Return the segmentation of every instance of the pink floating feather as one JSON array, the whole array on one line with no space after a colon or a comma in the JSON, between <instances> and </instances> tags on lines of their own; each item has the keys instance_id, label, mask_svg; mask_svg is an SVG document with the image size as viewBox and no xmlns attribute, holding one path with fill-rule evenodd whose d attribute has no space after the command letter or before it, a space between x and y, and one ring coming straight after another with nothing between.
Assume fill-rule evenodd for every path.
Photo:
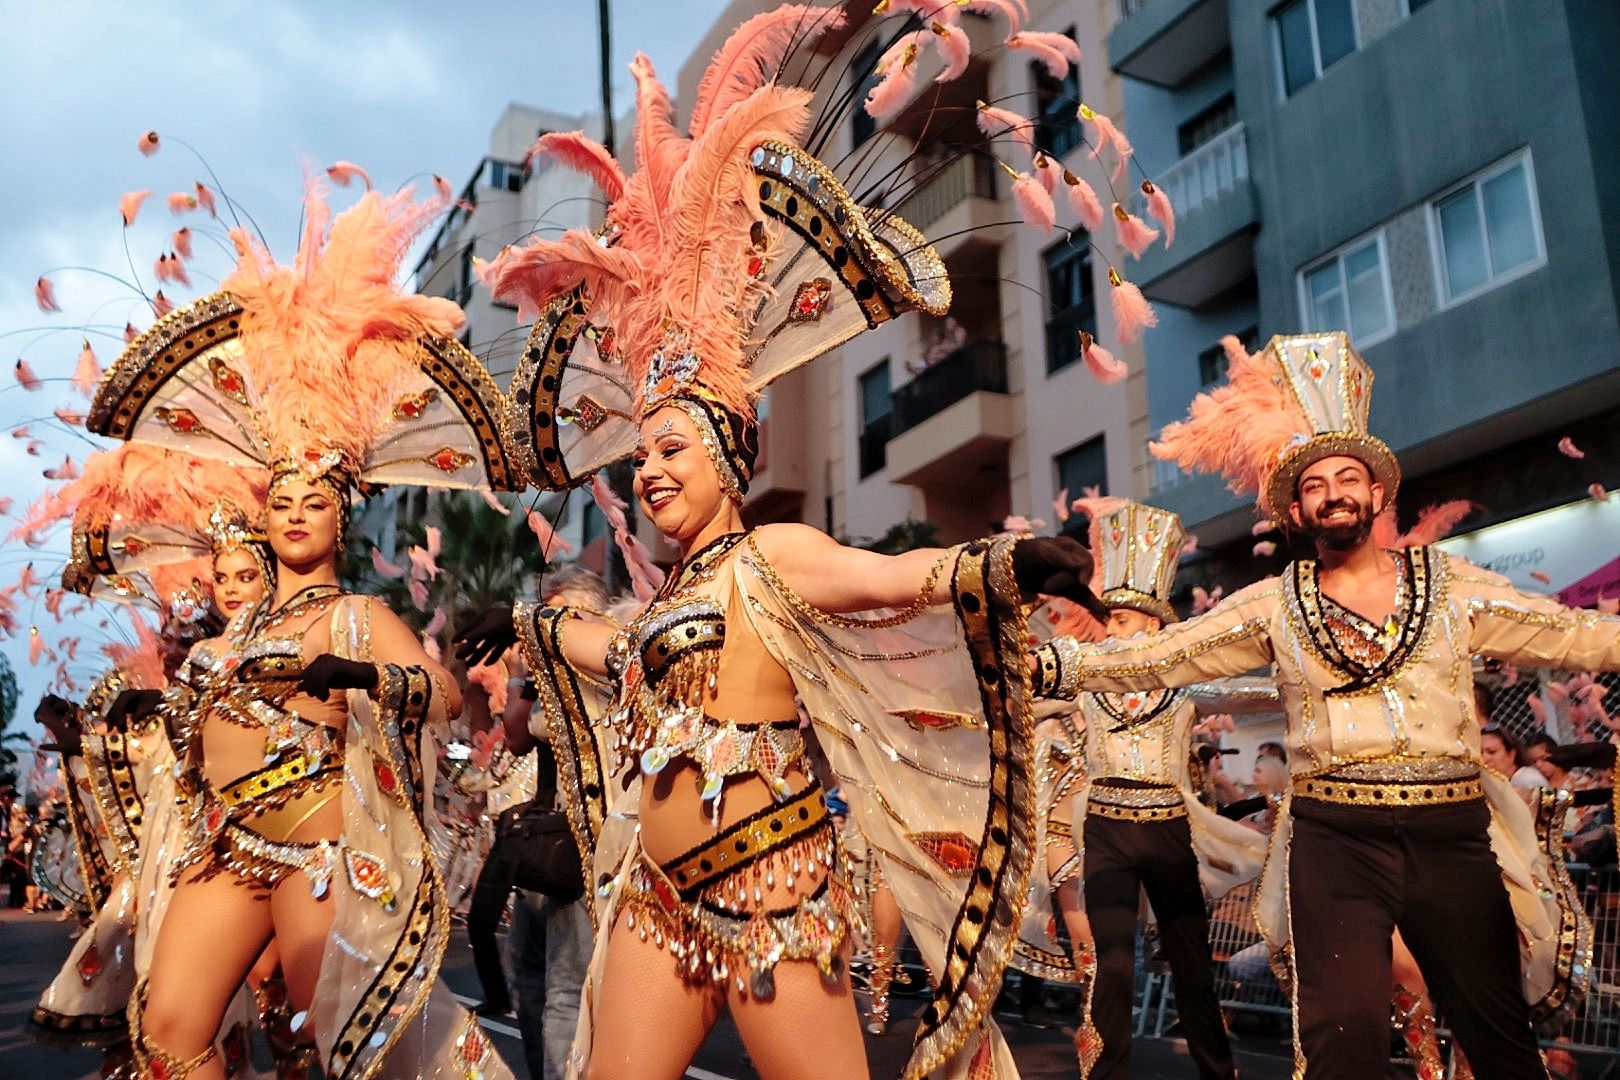
<instances>
[{"instance_id":1,"label":"pink floating feather","mask_svg":"<svg viewBox=\"0 0 1620 1080\"><path fill-rule=\"evenodd\" d=\"M67 594L63 589L46 589L45 594L44 607L59 623L63 621L61 606Z\"/></svg>"},{"instance_id":2,"label":"pink floating feather","mask_svg":"<svg viewBox=\"0 0 1620 1080\"><path fill-rule=\"evenodd\" d=\"M1184 557L1195 553L1198 549L1198 539L1196 535L1189 533L1180 549L1179 554Z\"/></svg>"},{"instance_id":3,"label":"pink floating feather","mask_svg":"<svg viewBox=\"0 0 1620 1080\"><path fill-rule=\"evenodd\" d=\"M424 528L425 535L426 551L429 557L436 560L442 552L442 531L436 526L429 525Z\"/></svg>"},{"instance_id":4,"label":"pink floating feather","mask_svg":"<svg viewBox=\"0 0 1620 1080\"><path fill-rule=\"evenodd\" d=\"M1139 340L1143 329L1157 325L1157 315L1136 285L1120 277L1116 270L1110 268L1109 274L1111 285L1111 304L1116 325L1116 333L1120 341L1130 344Z\"/></svg>"},{"instance_id":5,"label":"pink floating feather","mask_svg":"<svg viewBox=\"0 0 1620 1080\"><path fill-rule=\"evenodd\" d=\"M212 189L200 182L194 184L198 202L208 211L210 215L217 218L217 212L215 195Z\"/></svg>"},{"instance_id":6,"label":"pink floating feather","mask_svg":"<svg viewBox=\"0 0 1620 1080\"><path fill-rule=\"evenodd\" d=\"M1014 33L1019 32L1023 19L1027 17L1027 8L1020 3L1016 4L1008 0L956 0L957 6L962 10L988 16L999 14L1006 18ZM943 10L950 10L948 4Z\"/></svg>"},{"instance_id":7,"label":"pink floating feather","mask_svg":"<svg viewBox=\"0 0 1620 1080\"><path fill-rule=\"evenodd\" d=\"M1080 64L1081 51L1072 38L1060 33L1033 31L1021 31L1008 36L1005 43L1009 49L1027 52L1038 62L1042 64L1054 79L1066 78L1071 64Z\"/></svg>"},{"instance_id":8,"label":"pink floating feather","mask_svg":"<svg viewBox=\"0 0 1620 1080\"><path fill-rule=\"evenodd\" d=\"M66 407L58 407L52 411L56 418L70 427L83 427L85 420L85 413L73 410Z\"/></svg>"},{"instance_id":9,"label":"pink floating feather","mask_svg":"<svg viewBox=\"0 0 1620 1080\"><path fill-rule=\"evenodd\" d=\"M548 519L537 511L530 509L527 514L527 524L538 540L543 556L549 561L554 549L561 554L572 554L572 546L554 531Z\"/></svg>"},{"instance_id":10,"label":"pink floating feather","mask_svg":"<svg viewBox=\"0 0 1620 1080\"><path fill-rule=\"evenodd\" d=\"M1080 118L1091 125L1093 133L1093 148L1090 157L1098 160L1106 149L1112 148L1117 155L1116 166L1111 178L1113 182L1118 182L1124 171L1127 161L1135 151L1121 129L1106 115L1082 103L1078 110Z\"/></svg>"},{"instance_id":11,"label":"pink floating feather","mask_svg":"<svg viewBox=\"0 0 1620 1080\"><path fill-rule=\"evenodd\" d=\"M83 473L70 456L66 456L61 465L43 470L44 478L61 481L69 481L79 478Z\"/></svg>"},{"instance_id":12,"label":"pink floating feather","mask_svg":"<svg viewBox=\"0 0 1620 1080\"><path fill-rule=\"evenodd\" d=\"M9 515L14 504L14 498L9 496L0 497L0 516Z\"/></svg>"},{"instance_id":13,"label":"pink floating feather","mask_svg":"<svg viewBox=\"0 0 1620 1080\"><path fill-rule=\"evenodd\" d=\"M1581 450L1575 445L1570 437L1566 436L1559 440L1557 447L1560 453L1573 459L1582 459L1586 456L1584 451Z\"/></svg>"},{"instance_id":14,"label":"pink floating feather","mask_svg":"<svg viewBox=\"0 0 1620 1080\"><path fill-rule=\"evenodd\" d=\"M1276 543L1271 541L1260 541L1253 546L1252 553L1255 557L1265 558L1274 555L1277 549Z\"/></svg>"},{"instance_id":15,"label":"pink floating feather","mask_svg":"<svg viewBox=\"0 0 1620 1080\"><path fill-rule=\"evenodd\" d=\"M435 607L432 617L424 628L424 634L429 638L434 637L443 629L447 622L447 614L443 606Z\"/></svg>"},{"instance_id":16,"label":"pink floating feather","mask_svg":"<svg viewBox=\"0 0 1620 1080\"><path fill-rule=\"evenodd\" d=\"M1012 196L1025 223L1049 234L1056 226L1056 209L1052 198L1037 180L1027 173L1018 172L1004 165L1009 175L1013 177Z\"/></svg>"},{"instance_id":17,"label":"pink floating feather","mask_svg":"<svg viewBox=\"0 0 1620 1080\"><path fill-rule=\"evenodd\" d=\"M405 577L407 573L406 567L388 561L379 548L374 546L371 551L371 559L374 570L382 577L392 579L400 579Z\"/></svg>"},{"instance_id":18,"label":"pink floating feather","mask_svg":"<svg viewBox=\"0 0 1620 1080\"><path fill-rule=\"evenodd\" d=\"M1083 330L1078 333L1083 363L1094 378L1105 384L1113 384L1124 380L1129 374L1129 368L1096 342L1092 335Z\"/></svg>"},{"instance_id":19,"label":"pink floating feather","mask_svg":"<svg viewBox=\"0 0 1620 1080\"><path fill-rule=\"evenodd\" d=\"M504 712L508 698L507 676L504 664L497 658L493 663L471 666L466 670L467 685L481 688L488 695L490 715L497 718ZM472 762L485 769L504 736L504 729L498 724L494 728L474 735L474 751Z\"/></svg>"},{"instance_id":20,"label":"pink floating feather","mask_svg":"<svg viewBox=\"0 0 1620 1080\"><path fill-rule=\"evenodd\" d=\"M500 501L490 489L482 488L478 492L483 501L492 509L504 516L509 516L511 512L510 507Z\"/></svg>"},{"instance_id":21,"label":"pink floating feather","mask_svg":"<svg viewBox=\"0 0 1620 1080\"><path fill-rule=\"evenodd\" d=\"M126 228L134 222L144 201L153 193L149 190L139 190L125 193L121 196L119 206L123 222Z\"/></svg>"},{"instance_id":22,"label":"pink floating feather","mask_svg":"<svg viewBox=\"0 0 1620 1080\"><path fill-rule=\"evenodd\" d=\"M1026 152L1032 156L1037 152L1034 136L1034 122L1010 110L998 107L979 101L977 105L976 121L979 129L987 138L992 139L1007 136L1014 138Z\"/></svg>"},{"instance_id":23,"label":"pink floating feather","mask_svg":"<svg viewBox=\"0 0 1620 1080\"><path fill-rule=\"evenodd\" d=\"M902 109L915 90L917 71L916 62L923 36L928 31L915 31L901 38L880 60L875 72L881 77L866 98L865 109L872 118L880 122L887 120Z\"/></svg>"},{"instance_id":24,"label":"pink floating feather","mask_svg":"<svg viewBox=\"0 0 1620 1080\"><path fill-rule=\"evenodd\" d=\"M172 246L180 258L189 259L193 257L192 234L189 226L183 226L172 234L171 240Z\"/></svg>"},{"instance_id":25,"label":"pink floating feather","mask_svg":"<svg viewBox=\"0 0 1620 1080\"><path fill-rule=\"evenodd\" d=\"M32 438L30 426L25 424L12 429L10 433L14 439L25 439Z\"/></svg>"},{"instance_id":26,"label":"pink floating feather","mask_svg":"<svg viewBox=\"0 0 1620 1080\"><path fill-rule=\"evenodd\" d=\"M1033 161L1033 173L1049 196L1055 199L1060 176L1060 171L1058 166L1042 152L1037 151Z\"/></svg>"},{"instance_id":27,"label":"pink floating feather","mask_svg":"<svg viewBox=\"0 0 1620 1080\"><path fill-rule=\"evenodd\" d=\"M1530 572L1530 577L1545 585L1550 585L1552 580L1549 574L1544 571L1536 570Z\"/></svg>"},{"instance_id":28,"label":"pink floating feather","mask_svg":"<svg viewBox=\"0 0 1620 1080\"><path fill-rule=\"evenodd\" d=\"M155 316L160 319L174 310L174 303L159 289L153 297L152 304Z\"/></svg>"},{"instance_id":29,"label":"pink floating feather","mask_svg":"<svg viewBox=\"0 0 1620 1080\"><path fill-rule=\"evenodd\" d=\"M34 573L33 563L27 563L20 575L16 584L23 595L30 599L36 599L36 593L45 583Z\"/></svg>"},{"instance_id":30,"label":"pink floating feather","mask_svg":"<svg viewBox=\"0 0 1620 1080\"><path fill-rule=\"evenodd\" d=\"M1139 259L1146 250L1160 235L1158 231L1150 227L1138 217L1129 213L1121 204L1116 202L1113 209L1117 235L1120 244L1135 258Z\"/></svg>"},{"instance_id":31,"label":"pink floating feather","mask_svg":"<svg viewBox=\"0 0 1620 1080\"><path fill-rule=\"evenodd\" d=\"M1094 189L1088 183L1066 168L1064 168L1062 175L1069 204L1088 232L1094 234L1100 229L1104 215L1104 209Z\"/></svg>"},{"instance_id":32,"label":"pink floating feather","mask_svg":"<svg viewBox=\"0 0 1620 1080\"><path fill-rule=\"evenodd\" d=\"M40 311L47 313L59 312L62 310L55 297L53 283L46 277L42 275L37 279L35 287L35 298L36 304Z\"/></svg>"},{"instance_id":33,"label":"pink floating feather","mask_svg":"<svg viewBox=\"0 0 1620 1080\"><path fill-rule=\"evenodd\" d=\"M1611 615L1620 614L1620 597L1599 597L1595 606L1602 613Z\"/></svg>"},{"instance_id":34,"label":"pink floating feather","mask_svg":"<svg viewBox=\"0 0 1620 1080\"><path fill-rule=\"evenodd\" d=\"M448 200L453 199L453 190L448 180L444 177L434 173L431 178L434 188L438 196L443 199Z\"/></svg>"},{"instance_id":35,"label":"pink floating feather","mask_svg":"<svg viewBox=\"0 0 1620 1080\"><path fill-rule=\"evenodd\" d=\"M1453 500L1426 507L1420 511L1418 520L1411 530L1398 537L1390 547L1427 546L1436 543L1450 535L1458 524L1482 507L1468 500Z\"/></svg>"},{"instance_id":36,"label":"pink floating feather","mask_svg":"<svg viewBox=\"0 0 1620 1080\"><path fill-rule=\"evenodd\" d=\"M1260 537L1277 532L1277 525L1268 518L1257 521L1251 528L1251 536L1256 537Z\"/></svg>"},{"instance_id":37,"label":"pink floating feather","mask_svg":"<svg viewBox=\"0 0 1620 1080\"><path fill-rule=\"evenodd\" d=\"M340 160L327 168L326 172L333 182L341 186L347 187L357 178L361 180L368 191L372 188L372 183L368 173L361 167L351 162Z\"/></svg>"},{"instance_id":38,"label":"pink floating feather","mask_svg":"<svg viewBox=\"0 0 1620 1080\"><path fill-rule=\"evenodd\" d=\"M145 156L152 156L160 147L160 138L156 131L149 130L140 136L137 143L138 150Z\"/></svg>"},{"instance_id":39,"label":"pink floating feather","mask_svg":"<svg viewBox=\"0 0 1620 1080\"><path fill-rule=\"evenodd\" d=\"M408 594L414 607L420 610L426 610L429 597L426 584L412 577L407 583Z\"/></svg>"},{"instance_id":40,"label":"pink floating feather","mask_svg":"<svg viewBox=\"0 0 1620 1080\"><path fill-rule=\"evenodd\" d=\"M127 344L131 343L140 335L140 331L136 328L132 322L127 322L123 332L124 342Z\"/></svg>"},{"instance_id":41,"label":"pink floating feather","mask_svg":"<svg viewBox=\"0 0 1620 1080\"><path fill-rule=\"evenodd\" d=\"M413 545L406 551L411 565L411 575L421 580L436 580L440 573L440 569L434 556L422 547Z\"/></svg>"},{"instance_id":42,"label":"pink floating feather","mask_svg":"<svg viewBox=\"0 0 1620 1080\"><path fill-rule=\"evenodd\" d=\"M1166 249L1170 248L1174 240L1176 224L1175 212L1167 194L1150 180L1143 180L1141 187L1147 201L1147 208L1149 216L1160 224L1164 232Z\"/></svg>"},{"instance_id":43,"label":"pink floating feather","mask_svg":"<svg viewBox=\"0 0 1620 1080\"><path fill-rule=\"evenodd\" d=\"M1589 496L1597 501L1606 503L1609 499L1609 495L1605 488L1600 483L1592 483L1588 489Z\"/></svg>"},{"instance_id":44,"label":"pink floating feather","mask_svg":"<svg viewBox=\"0 0 1620 1080\"><path fill-rule=\"evenodd\" d=\"M200 206L199 201L193 193L178 192L167 195L167 206L171 213L177 215L194 211Z\"/></svg>"},{"instance_id":45,"label":"pink floating feather","mask_svg":"<svg viewBox=\"0 0 1620 1080\"><path fill-rule=\"evenodd\" d=\"M526 154L525 162L549 158L570 169L588 176L604 194L610 203L618 201L623 195L626 178L621 168L608 149L599 142L586 136L583 131L562 133L547 133L541 136Z\"/></svg>"},{"instance_id":46,"label":"pink floating feather","mask_svg":"<svg viewBox=\"0 0 1620 1080\"><path fill-rule=\"evenodd\" d=\"M945 66L935 80L937 84L953 81L966 73L972 57L972 46L967 34L959 25L934 21L931 26L936 48Z\"/></svg>"},{"instance_id":47,"label":"pink floating feather","mask_svg":"<svg viewBox=\"0 0 1620 1080\"><path fill-rule=\"evenodd\" d=\"M1055 516L1058 522L1066 522L1070 516L1068 487L1064 487L1057 495L1054 500L1053 505Z\"/></svg>"},{"instance_id":48,"label":"pink floating feather","mask_svg":"<svg viewBox=\"0 0 1620 1080\"><path fill-rule=\"evenodd\" d=\"M37 626L29 629L29 644L28 653L30 666L38 666L42 658L47 652L44 639Z\"/></svg>"},{"instance_id":49,"label":"pink floating feather","mask_svg":"<svg viewBox=\"0 0 1620 1080\"><path fill-rule=\"evenodd\" d=\"M40 456L43 445L43 441L36 439L30 439L25 448L25 454L36 457Z\"/></svg>"},{"instance_id":50,"label":"pink floating feather","mask_svg":"<svg viewBox=\"0 0 1620 1080\"><path fill-rule=\"evenodd\" d=\"M15 380L27 390L32 391L38 390L43 383L26 360L19 357L14 368Z\"/></svg>"}]
</instances>

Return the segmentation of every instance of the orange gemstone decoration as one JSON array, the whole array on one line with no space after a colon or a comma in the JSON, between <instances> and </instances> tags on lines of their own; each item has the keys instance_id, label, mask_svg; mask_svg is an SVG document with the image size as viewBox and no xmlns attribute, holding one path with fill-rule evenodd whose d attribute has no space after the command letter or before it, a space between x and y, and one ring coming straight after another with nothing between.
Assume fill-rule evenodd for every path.
<instances>
[{"instance_id":1,"label":"orange gemstone decoration","mask_svg":"<svg viewBox=\"0 0 1620 1080\"><path fill-rule=\"evenodd\" d=\"M156 411L158 419L176 433L187 435L204 430L204 426L192 409L161 407Z\"/></svg>"},{"instance_id":2,"label":"orange gemstone decoration","mask_svg":"<svg viewBox=\"0 0 1620 1080\"><path fill-rule=\"evenodd\" d=\"M470 455L447 446L437 451L425 459L429 464L443 472L448 473L454 472L472 465L476 459Z\"/></svg>"},{"instance_id":3,"label":"orange gemstone decoration","mask_svg":"<svg viewBox=\"0 0 1620 1080\"><path fill-rule=\"evenodd\" d=\"M139 537L134 535L123 538L114 546L126 555L137 556L148 549L150 545Z\"/></svg>"},{"instance_id":4,"label":"orange gemstone decoration","mask_svg":"<svg viewBox=\"0 0 1620 1080\"><path fill-rule=\"evenodd\" d=\"M103 962L99 951L93 947L79 960L77 967L78 974L85 985L90 985L103 969Z\"/></svg>"},{"instance_id":5,"label":"orange gemstone decoration","mask_svg":"<svg viewBox=\"0 0 1620 1080\"><path fill-rule=\"evenodd\" d=\"M209 365L210 375L216 389L236 400L245 403L246 395L245 382L240 374L217 357L210 359Z\"/></svg>"},{"instance_id":6,"label":"orange gemstone decoration","mask_svg":"<svg viewBox=\"0 0 1620 1080\"><path fill-rule=\"evenodd\" d=\"M407 420L416 420L422 417L433 402L437 400L438 392L436 388L429 388L420 393L402 398L395 406L393 411L396 419Z\"/></svg>"},{"instance_id":7,"label":"orange gemstone decoration","mask_svg":"<svg viewBox=\"0 0 1620 1080\"><path fill-rule=\"evenodd\" d=\"M379 760L375 762L374 772L380 790L391 796L396 795L400 787L397 775L392 768L385 762Z\"/></svg>"},{"instance_id":8,"label":"orange gemstone decoration","mask_svg":"<svg viewBox=\"0 0 1620 1080\"><path fill-rule=\"evenodd\" d=\"M964 876L971 872L977 858L977 847L965 834L957 833L927 833L909 834L908 838L943 869L953 876Z\"/></svg>"}]
</instances>

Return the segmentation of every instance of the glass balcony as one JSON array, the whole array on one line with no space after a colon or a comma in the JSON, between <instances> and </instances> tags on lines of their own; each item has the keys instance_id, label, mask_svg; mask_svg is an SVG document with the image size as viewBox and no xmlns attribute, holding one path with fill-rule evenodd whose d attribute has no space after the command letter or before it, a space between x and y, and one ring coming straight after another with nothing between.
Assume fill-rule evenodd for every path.
<instances>
[{"instance_id":1,"label":"glass balcony","mask_svg":"<svg viewBox=\"0 0 1620 1080\"><path fill-rule=\"evenodd\" d=\"M1007 367L1005 346L1000 342L981 341L968 343L927 368L910 381L892 391L893 411L890 417L891 438L897 437L978 391L1007 394Z\"/></svg>"}]
</instances>

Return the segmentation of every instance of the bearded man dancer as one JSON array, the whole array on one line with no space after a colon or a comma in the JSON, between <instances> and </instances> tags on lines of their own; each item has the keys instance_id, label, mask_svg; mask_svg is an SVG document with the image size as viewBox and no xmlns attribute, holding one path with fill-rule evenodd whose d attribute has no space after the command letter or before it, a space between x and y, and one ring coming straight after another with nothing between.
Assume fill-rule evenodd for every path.
<instances>
[{"instance_id":1,"label":"bearded man dancer","mask_svg":"<svg viewBox=\"0 0 1620 1080\"><path fill-rule=\"evenodd\" d=\"M1560 887L1562 867L1538 848L1529 810L1507 785L1481 765L1470 658L1477 653L1524 665L1596 670L1620 669L1620 620L1518 592L1504 579L1430 547L1383 551L1371 541L1372 520L1394 501L1400 470L1391 449L1365 432L1372 373L1342 333L1279 337L1254 356L1233 345L1230 383L1195 400L1189 420L1167 429L1154 452L1181 465L1225 473L1235 488L1259 491L1262 510L1313 540L1318 554L1235 594L1205 615L1148 635L1093 646L1056 638L1081 690L1122 691L1181 686L1271 665L1287 716L1291 786L1280 811L1255 909L1270 945L1294 963L1295 1075L1313 1080L1364 1080L1387 1070L1391 936L1398 927L1480 1080L1546 1077L1531 1023L1567 1003L1586 969L1575 897Z\"/></svg>"}]
</instances>

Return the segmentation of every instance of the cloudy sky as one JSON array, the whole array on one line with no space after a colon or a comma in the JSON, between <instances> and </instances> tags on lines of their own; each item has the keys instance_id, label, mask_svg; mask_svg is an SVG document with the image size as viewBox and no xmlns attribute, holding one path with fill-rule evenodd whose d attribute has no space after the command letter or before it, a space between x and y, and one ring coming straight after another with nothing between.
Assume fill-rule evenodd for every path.
<instances>
[{"instance_id":1,"label":"cloudy sky","mask_svg":"<svg viewBox=\"0 0 1620 1080\"><path fill-rule=\"evenodd\" d=\"M52 273L63 315L42 315L34 305L33 284L42 271L86 265L128 278L132 268L150 292L154 262L178 224L162 198L208 176L175 141L182 138L206 156L224 190L251 212L278 256L290 254L304 169L347 159L365 167L382 190L440 173L460 189L486 149L489 131L507 102L520 101L574 114L599 107L596 5L582 0L536 0L456 5L415 0L351 4L260 0L22 3L1 3L12 47L0 72L0 125L8 144L0 165L0 363L0 429L31 421L40 456L27 455L27 441L0 434L0 495L14 500L13 516L47 484L40 472L90 448L83 434L37 420L59 406L85 407L67 384L84 334L70 323L102 327L90 337L104 364L117 354L124 322L150 325L151 309L122 284L76 270ZM631 102L628 62L638 48L648 53L667 82L726 5L720 0L613 0L616 110ZM50 639L82 631L82 656L107 637L99 614L76 626L56 626L37 604L24 600L20 636L1 645L23 684L20 713L28 717L50 673L28 667L27 625L38 621ZM42 576L54 577L64 560L64 537L35 552L11 541L0 547L0 584L11 581L31 559ZM118 211L120 194L141 188L156 192L126 236ZM37 393L17 388L8 370L20 356L47 382ZM149 159L136 152L137 138L150 128L165 138L164 149ZM197 263L219 269L225 260L201 240ZM170 297L186 300L194 292L165 286Z\"/></svg>"}]
</instances>

